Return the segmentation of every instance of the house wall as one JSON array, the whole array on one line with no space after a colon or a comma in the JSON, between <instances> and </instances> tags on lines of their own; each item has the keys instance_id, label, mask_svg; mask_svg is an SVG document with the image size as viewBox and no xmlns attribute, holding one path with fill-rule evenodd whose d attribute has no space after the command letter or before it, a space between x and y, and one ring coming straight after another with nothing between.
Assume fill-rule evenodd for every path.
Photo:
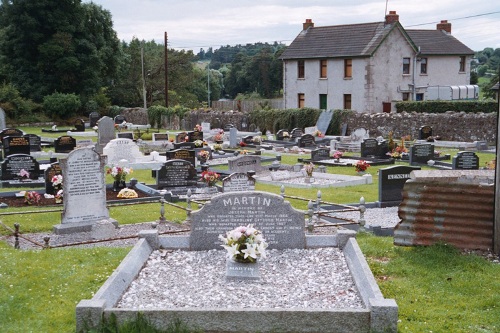
<instances>
[{"instance_id":1,"label":"house wall","mask_svg":"<svg viewBox=\"0 0 500 333\"><path fill-rule=\"evenodd\" d=\"M459 67L460 57L455 55L456 56L428 56L427 67L427 75L423 74L420 74L420 64L417 60L416 76L415 77L417 87L423 86L450 85L470 85L470 63L471 57L467 57L466 62L466 72L459 72ZM425 92L423 90L418 92Z\"/></svg>"}]
</instances>

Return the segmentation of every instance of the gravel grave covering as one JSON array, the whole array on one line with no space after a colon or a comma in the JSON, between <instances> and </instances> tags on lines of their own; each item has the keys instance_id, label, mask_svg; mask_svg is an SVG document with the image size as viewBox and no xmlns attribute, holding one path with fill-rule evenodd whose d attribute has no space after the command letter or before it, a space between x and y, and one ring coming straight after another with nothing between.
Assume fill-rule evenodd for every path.
<instances>
[{"instance_id":1,"label":"gravel grave covering","mask_svg":"<svg viewBox=\"0 0 500 333\"><path fill-rule=\"evenodd\" d=\"M119 301L117 307L142 309L155 308L206 308L229 309L267 308L280 309L314 309L363 308L363 304L359 296L342 252L337 248L323 248L319 249L308 249L268 250L267 258L259 259L261 279L257 281L226 281L225 274L226 250L196 251L154 251L139 275Z\"/></svg>"}]
</instances>

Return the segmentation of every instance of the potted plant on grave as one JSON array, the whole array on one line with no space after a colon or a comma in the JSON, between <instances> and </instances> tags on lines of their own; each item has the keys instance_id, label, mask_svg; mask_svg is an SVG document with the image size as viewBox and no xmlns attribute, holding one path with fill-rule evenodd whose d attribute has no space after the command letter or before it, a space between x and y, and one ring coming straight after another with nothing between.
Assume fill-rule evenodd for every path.
<instances>
[{"instance_id":1,"label":"potted plant on grave","mask_svg":"<svg viewBox=\"0 0 500 333\"><path fill-rule=\"evenodd\" d=\"M210 152L206 150L202 150L198 152L198 160L199 160L201 164L205 164L209 158L210 156Z\"/></svg>"},{"instance_id":2,"label":"potted plant on grave","mask_svg":"<svg viewBox=\"0 0 500 333\"><path fill-rule=\"evenodd\" d=\"M224 138L224 130L220 129L219 128L218 133L215 134L213 138L216 143L221 144L223 142Z\"/></svg>"},{"instance_id":3,"label":"potted plant on grave","mask_svg":"<svg viewBox=\"0 0 500 333\"><path fill-rule=\"evenodd\" d=\"M335 151L332 155L333 158L335 162L339 162L341 157L343 156L343 153L337 150L338 151Z\"/></svg>"},{"instance_id":4,"label":"potted plant on grave","mask_svg":"<svg viewBox=\"0 0 500 333\"><path fill-rule=\"evenodd\" d=\"M261 232L253 227L253 225L249 225L247 226L240 226L233 230L227 232L225 238L223 235L219 235L219 239L224 243L221 246L227 250L227 257L237 262L248 263L255 263L259 257L265 258L268 245Z\"/></svg>"},{"instance_id":5,"label":"potted plant on grave","mask_svg":"<svg viewBox=\"0 0 500 333\"><path fill-rule=\"evenodd\" d=\"M359 160L355 165L355 169L358 174L364 174L366 171L369 166L370 168L370 164L364 160Z\"/></svg>"},{"instance_id":6,"label":"potted plant on grave","mask_svg":"<svg viewBox=\"0 0 500 333\"><path fill-rule=\"evenodd\" d=\"M213 171L206 170L201 173L201 179L199 179L208 185L208 187L213 187L216 183L219 180L220 176L219 174Z\"/></svg>"},{"instance_id":7,"label":"potted plant on grave","mask_svg":"<svg viewBox=\"0 0 500 333\"><path fill-rule=\"evenodd\" d=\"M24 195L24 200L26 204L31 205L37 205L39 204L41 200L41 195L34 191L26 191Z\"/></svg>"},{"instance_id":8,"label":"potted plant on grave","mask_svg":"<svg viewBox=\"0 0 500 333\"><path fill-rule=\"evenodd\" d=\"M204 142L201 140L195 140L194 143L195 147L199 148L204 146Z\"/></svg>"},{"instance_id":9,"label":"potted plant on grave","mask_svg":"<svg viewBox=\"0 0 500 333\"><path fill-rule=\"evenodd\" d=\"M121 189L126 187L126 176L132 173L134 169L126 167L114 166L112 167L107 169L107 174L109 174L113 177L114 181L113 184L113 191L117 192Z\"/></svg>"}]
</instances>

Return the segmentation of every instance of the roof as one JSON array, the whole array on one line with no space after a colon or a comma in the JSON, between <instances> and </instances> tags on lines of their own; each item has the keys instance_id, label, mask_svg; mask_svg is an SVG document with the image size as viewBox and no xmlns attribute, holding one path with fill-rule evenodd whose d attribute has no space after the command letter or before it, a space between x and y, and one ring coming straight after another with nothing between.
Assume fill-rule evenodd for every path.
<instances>
[{"instance_id":1,"label":"roof","mask_svg":"<svg viewBox=\"0 0 500 333\"><path fill-rule=\"evenodd\" d=\"M465 55L474 54L475 52L451 35L441 30L405 30L413 42L420 47L420 53L423 55Z\"/></svg>"},{"instance_id":2,"label":"roof","mask_svg":"<svg viewBox=\"0 0 500 333\"><path fill-rule=\"evenodd\" d=\"M463 55L474 54L474 52L451 35L439 30L405 30L399 22L392 24L386 24L383 22L375 22L371 23L355 24L318 27L310 27L306 30L301 31L291 44L288 46L279 59L335 58L356 57L367 57L371 56L389 33L397 26L408 39L408 43L415 48L419 46L423 55Z\"/></svg>"}]
</instances>

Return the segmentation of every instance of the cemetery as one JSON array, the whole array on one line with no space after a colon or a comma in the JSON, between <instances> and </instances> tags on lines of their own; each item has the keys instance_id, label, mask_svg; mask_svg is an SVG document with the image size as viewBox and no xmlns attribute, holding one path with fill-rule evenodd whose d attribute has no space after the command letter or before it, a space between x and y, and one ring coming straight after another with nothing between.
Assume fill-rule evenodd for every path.
<instances>
[{"instance_id":1,"label":"cemetery","mask_svg":"<svg viewBox=\"0 0 500 333\"><path fill-rule=\"evenodd\" d=\"M121 257L95 287L94 294L75 300L76 331L99 326L103 320L114 318L120 323L134 320L139 314L162 329L175 320L208 332L397 332L402 309L396 294L386 297L380 287L380 272L373 273L362 249L367 241L365 234L389 236L396 246L429 246L444 241L460 249L490 251L493 237L494 173L492 166L496 150L479 142L458 142L435 139L430 126L421 126L419 139L372 137L367 129L359 128L340 136L328 136L323 122L308 128L281 129L274 134L240 130L231 123L214 129L207 123L176 131L151 131L151 126L129 123L124 116L109 117L90 114L88 119L77 119L72 129L43 129L37 134L14 128L0 130L2 146L0 211L6 244L21 250L69 247L80 248L126 244ZM249 228L263 237L261 247L244 246L238 256L224 236L242 227ZM391 209L396 218L384 224L367 218L368 211ZM28 214L35 221L49 211L56 212L41 226L29 226L19 217ZM253 323L252 327L233 318L243 315ZM437 207L436 202L442 203L446 208Z\"/></svg>"}]
</instances>

